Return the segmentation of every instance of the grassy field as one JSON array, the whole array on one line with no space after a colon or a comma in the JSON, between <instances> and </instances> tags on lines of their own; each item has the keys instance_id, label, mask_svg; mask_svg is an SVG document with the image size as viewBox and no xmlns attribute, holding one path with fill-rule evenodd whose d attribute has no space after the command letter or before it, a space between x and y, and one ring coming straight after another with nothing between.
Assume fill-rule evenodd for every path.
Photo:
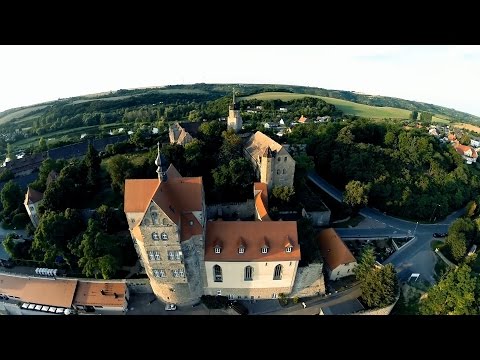
<instances>
[{"instance_id":1,"label":"grassy field","mask_svg":"<svg viewBox=\"0 0 480 360\"><path fill-rule=\"evenodd\" d=\"M44 108L49 105L40 105L38 106L33 106L19 110L1 117L0 118L0 125L8 122L15 118L19 118L23 117L32 112L38 109L40 109Z\"/></svg>"},{"instance_id":2,"label":"grassy field","mask_svg":"<svg viewBox=\"0 0 480 360\"><path fill-rule=\"evenodd\" d=\"M407 119L410 115L411 111L407 110L389 107L378 107L361 104L339 99L313 95L293 93L273 92L266 93L261 93L245 97L241 99L252 99L267 100L278 99L284 101L290 101L296 99L307 97L311 97L320 98L326 102L334 105L339 109L346 114L369 118L384 118Z\"/></svg>"},{"instance_id":3,"label":"grassy field","mask_svg":"<svg viewBox=\"0 0 480 360\"><path fill-rule=\"evenodd\" d=\"M100 130L119 127L123 125L120 123L114 123L116 124L101 125L87 126L79 127L71 129L61 130L41 135L34 136L29 138L20 140L12 144L14 150L21 148L25 148L33 143L37 144L40 138L43 137L47 140L47 144L52 141L57 140L61 137L67 136L71 137L77 135L80 142L80 135L83 133L91 134ZM48 139L53 139L49 141Z\"/></svg>"},{"instance_id":4,"label":"grassy field","mask_svg":"<svg viewBox=\"0 0 480 360\"><path fill-rule=\"evenodd\" d=\"M473 125L469 124L461 123L455 123L451 125L456 128L464 129L472 131L479 133L480 133L480 127L478 126Z\"/></svg>"},{"instance_id":5,"label":"grassy field","mask_svg":"<svg viewBox=\"0 0 480 360\"><path fill-rule=\"evenodd\" d=\"M440 117L436 116L432 116L432 122L436 123L445 124L450 124L450 120Z\"/></svg>"}]
</instances>

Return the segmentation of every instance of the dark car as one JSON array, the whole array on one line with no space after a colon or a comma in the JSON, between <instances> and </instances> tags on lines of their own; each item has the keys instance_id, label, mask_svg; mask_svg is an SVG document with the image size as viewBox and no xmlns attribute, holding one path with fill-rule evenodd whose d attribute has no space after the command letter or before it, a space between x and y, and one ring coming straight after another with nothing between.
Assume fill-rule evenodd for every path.
<instances>
[{"instance_id":1,"label":"dark car","mask_svg":"<svg viewBox=\"0 0 480 360\"><path fill-rule=\"evenodd\" d=\"M3 267L8 268L12 268L13 266L13 264L10 260L0 259L0 266Z\"/></svg>"},{"instance_id":2,"label":"dark car","mask_svg":"<svg viewBox=\"0 0 480 360\"><path fill-rule=\"evenodd\" d=\"M449 234L447 233L433 233L433 237L436 238L442 238L447 236Z\"/></svg>"},{"instance_id":3,"label":"dark car","mask_svg":"<svg viewBox=\"0 0 480 360\"><path fill-rule=\"evenodd\" d=\"M244 305L236 301L233 301L229 302L228 306L241 315L248 315L249 311Z\"/></svg>"}]
</instances>

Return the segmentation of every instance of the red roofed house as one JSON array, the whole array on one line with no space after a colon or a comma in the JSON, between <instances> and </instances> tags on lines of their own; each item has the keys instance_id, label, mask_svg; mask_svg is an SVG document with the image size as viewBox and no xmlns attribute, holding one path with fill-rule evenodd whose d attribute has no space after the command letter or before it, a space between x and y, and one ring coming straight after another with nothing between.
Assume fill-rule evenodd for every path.
<instances>
[{"instance_id":1,"label":"red roofed house","mask_svg":"<svg viewBox=\"0 0 480 360\"><path fill-rule=\"evenodd\" d=\"M320 232L317 238L317 241L322 255L325 261L326 267L330 280L336 280L343 277L353 275L353 270L357 265L356 260L348 248L333 228L329 228Z\"/></svg>"},{"instance_id":2,"label":"red roofed house","mask_svg":"<svg viewBox=\"0 0 480 360\"><path fill-rule=\"evenodd\" d=\"M470 146L462 145L457 143L455 147L455 149L466 161L467 159L467 163L471 164L472 162L476 162L478 155L476 151Z\"/></svg>"},{"instance_id":3,"label":"red roofed house","mask_svg":"<svg viewBox=\"0 0 480 360\"><path fill-rule=\"evenodd\" d=\"M205 294L227 296L231 299L268 299L277 298L279 293L289 294L292 290L296 275L298 265L301 255L297 232L297 223L293 221L208 221L206 231L205 256L205 267L207 283Z\"/></svg>"},{"instance_id":4,"label":"red roofed house","mask_svg":"<svg viewBox=\"0 0 480 360\"><path fill-rule=\"evenodd\" d=\"M308 118L303 116L302 114L298 121L298 123L302 123L302 124L310 121L309 120Z\"/></svg>"},{"instance_id":5,"label":"red roofed house","mask_svg":"<svg viewBox=\"0 0 480 360\"><path fill-rule=\"evenodd\" d=\"M34 225L35 229L39 224L39 220L38 209L42 202L43 198L43 193L40 192L32 188L28 187L27 191L25 196L24 205L33 225Z\"/></svg>"},{"instance_id":6,"label":"red roofed house","mask_svg":"<svg viewBox=\"0 0 480 360\"><path fill-rule=\"evenodd\" d=\"M255 215L255 219L262 221L269 221L271 220L268 214L268 193L267 184L258 182L254 182L254 193Z\"/></svg>"}]
</instances>

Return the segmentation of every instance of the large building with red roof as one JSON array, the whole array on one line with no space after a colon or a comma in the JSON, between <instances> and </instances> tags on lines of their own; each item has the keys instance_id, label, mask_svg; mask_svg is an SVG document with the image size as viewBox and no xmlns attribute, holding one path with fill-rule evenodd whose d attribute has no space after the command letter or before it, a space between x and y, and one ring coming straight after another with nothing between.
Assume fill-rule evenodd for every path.
<instances>
[{"instance_id":1,"label":"large building with red roof","mask_svg":"<svg viewBox=\"0 0 480 360\"><path fill-rule=\"evenodd\" d=\"M287 294L291 292L295 278L300 257L300 250L296 221L271 221L268 212L268 189L265 183L254 183L255 213L255 221L207 221L202 177L182 177L172 164L167 167L160 150L156 160L158 179L126 179L125 184L124 209L137 253L149 279L153 290L157 297L164 302L185 303L196 300L203 294L214 295L224 295L234 299L268 299L275 298L281 293Z\"/></svg>"}]
</instances>

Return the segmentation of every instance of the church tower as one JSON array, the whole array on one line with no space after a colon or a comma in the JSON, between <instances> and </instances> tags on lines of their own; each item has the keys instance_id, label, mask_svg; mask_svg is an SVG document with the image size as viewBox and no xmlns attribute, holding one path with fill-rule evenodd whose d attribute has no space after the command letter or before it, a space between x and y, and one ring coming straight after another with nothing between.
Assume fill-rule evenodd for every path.
<instances>
[{"instance_id":1,"label":"church tower","mask_svg":"<svg viewBox=\"0 0 480 360\"><path fill-rule=\"evenodd\" d=\"M229 106L229 115L227 121L227 129L233 129L235 133L236 132L240 131L242 128L242 119L240 113L240 109L239 105L235 102L235 93L233 90L233 101Z\"/></svg>"}]
</instances>

